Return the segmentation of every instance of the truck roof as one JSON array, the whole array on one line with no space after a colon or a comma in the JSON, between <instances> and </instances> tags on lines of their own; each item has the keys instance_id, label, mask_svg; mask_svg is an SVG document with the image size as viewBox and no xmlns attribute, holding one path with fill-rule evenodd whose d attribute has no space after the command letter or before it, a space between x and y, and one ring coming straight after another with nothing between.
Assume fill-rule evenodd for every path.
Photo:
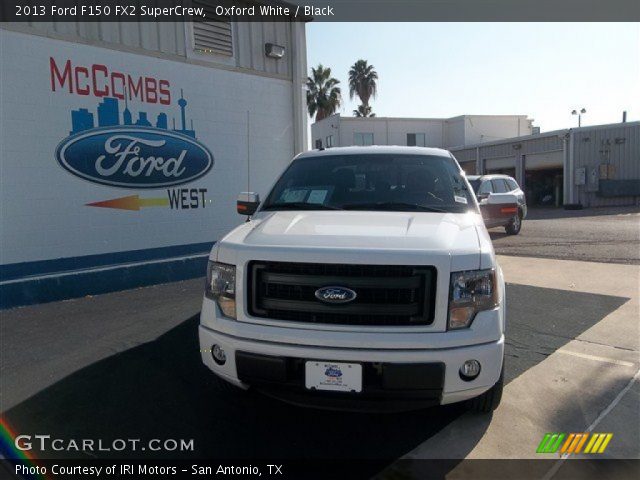
<instances>
[{"instance_id":1,"label":"truck roof","mask_svg":"<svg viewBox=\"0 0 640 480\"><path fill-rule=\"evenodd\" d=\"M451 158L451 153L446 150L438 148L405 146L380 146L375 145L371 146L360 146L332 147L320 150L312 150L301 153L295 158L305 158L319 156L335 155L368 154L404 154L419 155L438 156Z\"/></svg>"}]
</instances>

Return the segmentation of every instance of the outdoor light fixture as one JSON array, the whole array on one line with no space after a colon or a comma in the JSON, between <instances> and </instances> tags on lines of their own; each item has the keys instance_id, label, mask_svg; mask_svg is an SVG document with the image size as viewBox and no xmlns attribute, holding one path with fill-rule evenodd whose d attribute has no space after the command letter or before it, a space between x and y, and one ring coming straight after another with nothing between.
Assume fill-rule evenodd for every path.
<instances>
[{"instance_id":1,"label":"outdoor light fixture","mask_svg":"<svg viewBox=\"0 0 640 480\"><path fill-rule=\"evenodd\" d=\"M284 56L285 52L285 47L283 46L271 43L265 43L265 55L271 58L280 59Z\"/></svg>"},{"instance_id":2,"label":"outdoor light fixture","mask_svg":"<svg viewBox=\"0 0 640 480\"><path fill-rule=\"evenodd\" d=\"M522 148L522 144L515 144L512 146L514 150L520 150Z\"/></svg>"},{"instance_id":3,"label":"outdoor light fixture","mask_svg":"<svg viewBox=\"0 0 640 480\"><path fill-rule=\"evenodd\" d=\"M577 109L572 110L571 114L574 115L578 115L578 127L581 127L581 116L586 113L586 109L584 108L583 108L579 110L581 111L575 110Z\"/></svg>"}]
</instances>

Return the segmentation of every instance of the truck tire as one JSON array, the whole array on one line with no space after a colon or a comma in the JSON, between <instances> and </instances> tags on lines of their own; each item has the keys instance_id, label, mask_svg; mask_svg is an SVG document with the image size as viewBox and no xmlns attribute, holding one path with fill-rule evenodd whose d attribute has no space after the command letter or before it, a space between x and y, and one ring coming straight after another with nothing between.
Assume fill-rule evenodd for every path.
<instances>
[{"instance_id":1,"label":"truck tire","mask_svg":"<svg viewBox=\"0 0 640 480\"><path fill-rule=\"evenodd\" d=\"M520 209L518 212L505 227L505 230L508 235L516 235L520 232L522 224L522 212Z\"/></svg>"},{"instance_id":2,"label":"truck tire","mask_svg":"<svg viewBox=\"0 0 640 480\"><path fill-rule=\"evenodd\" d=\"M484 414L492 412L499 406L502 397L504 382L504 365L503 367L498 382L489 390L481 395L468 401L467 404L467 409L474 413Z\"/></svg>"}]
</instances>

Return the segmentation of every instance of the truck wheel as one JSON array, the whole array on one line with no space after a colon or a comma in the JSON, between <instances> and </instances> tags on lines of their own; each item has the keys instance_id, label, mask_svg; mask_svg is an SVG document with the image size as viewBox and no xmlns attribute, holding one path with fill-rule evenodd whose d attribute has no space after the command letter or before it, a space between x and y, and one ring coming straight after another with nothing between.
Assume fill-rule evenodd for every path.
<instances>
[{"instance_id":1,"label":"truck wheel","mask_svg":"<svg viewBox=\"0 0 640 480\"><path fill-rule=\"evenodd\" d=\"M504 365L498 381L490 390L489 390L481 395L468 401L467 404L467 409L472 412L485 414L493 411L500 405L504 383Z\"/></svg>"},{"instance_id":2,"label":"truck wheel","mask_svg":"<svg viewBox=\"0 0 640 480\"><path fill-rule=\"evenodd\" d=\"M516 235L520 232L522 224L522 212L518 210L518 212L505 227L505 230L508 235Z\"/></svg>"}]
</instances>

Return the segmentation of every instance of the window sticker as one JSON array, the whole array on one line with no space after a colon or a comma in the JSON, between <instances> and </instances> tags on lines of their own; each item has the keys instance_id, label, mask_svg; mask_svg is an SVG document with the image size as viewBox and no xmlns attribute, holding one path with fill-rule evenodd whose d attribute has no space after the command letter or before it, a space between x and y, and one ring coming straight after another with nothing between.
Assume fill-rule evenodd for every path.
<instances>
[{"instance_id":1,"label":"window sticker","mask_svg":"<svg viewBox=\"0 0 640 480\"><path fill-rule=\"evenodd\" d=\"M307 203L316 204L322 204L324 203L328 193L328 190L324 189L323 190L317 189L310 191L307 201Z\"/></svg>"},{"instance_id":2,"label":"window sticker","mask_svg":"<svg viewBox=\"0 0 640 480\"><path fill-rule=\"evenodd\" d=\"M467 204L467 200L465 197L454 195L454 198L455 202L465 204L465 205Z\"/></svg>"},{"instance_id":3,"label":"window sticker","mask_svg":"<svg viewBox=\"0 0 640 480\"><path fill-rule=\"evenodd\" d=\"M304 202L305 199L308 193L308 189L286 189L282 194L279 200L279 203L291 203Z\"/></svg>"}]
</instances>

